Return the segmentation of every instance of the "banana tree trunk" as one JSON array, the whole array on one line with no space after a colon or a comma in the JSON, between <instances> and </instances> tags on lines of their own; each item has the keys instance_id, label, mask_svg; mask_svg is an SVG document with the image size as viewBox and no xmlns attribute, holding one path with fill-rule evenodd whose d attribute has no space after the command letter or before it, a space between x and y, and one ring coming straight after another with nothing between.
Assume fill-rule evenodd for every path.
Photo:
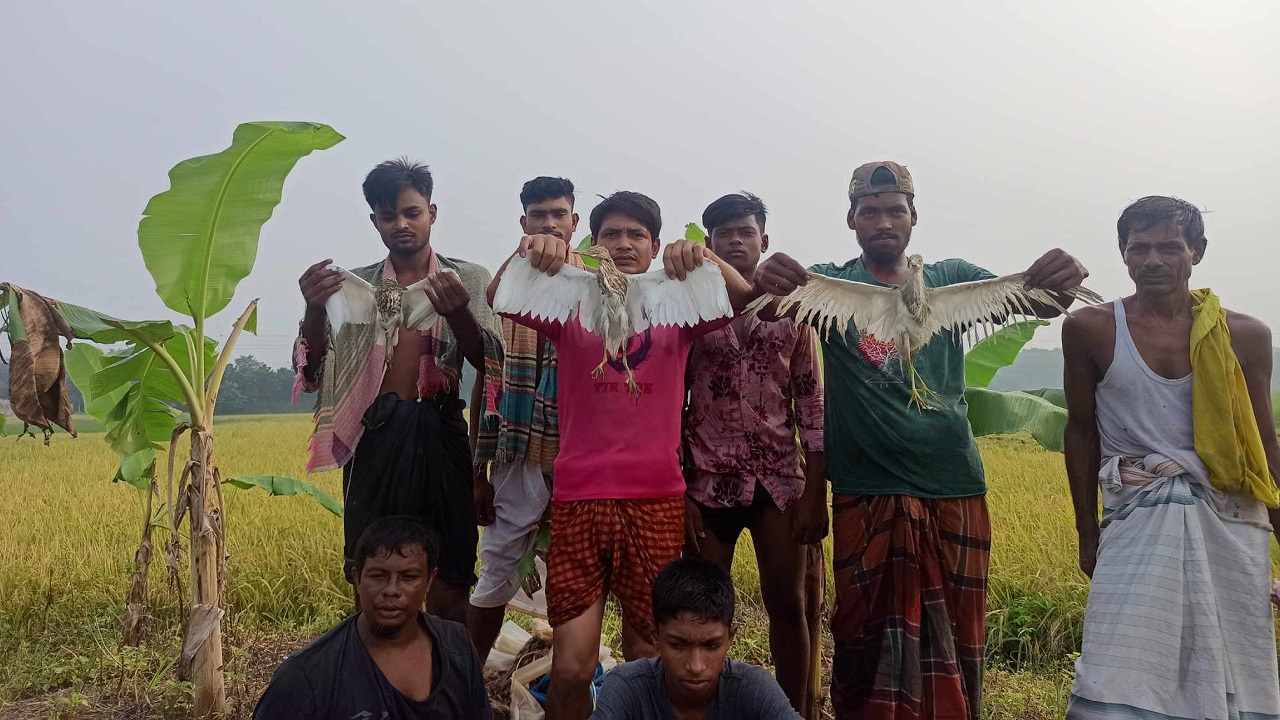
<instances>
[{"instance_id":1,"label":"banana tree trunk","mask_svg":"<svg viewBox=\"0 0 1280 720\"><path fill-rule=\"evenodd\" d=\"M808 546L804 582L805 611L810 641L810 655L809 659L810 679L806 695L804 711L805 720L820 720L825 698L822 679L822 619L826 605L826 574L823 545L819 542Z\"/></svg>"},{"instance_id":2,"label":"banana tree trunk","mask_svg":"<svg viewBox=\"0 0 1280 720\"><path fill-rule=\"evenodd\" d=\"M226 699L223 670L220 624L224 612L221 608L219 572L221 564L220 554L222 527L215 467L212 462L212 437L204 428L193 428L191 439L191 478L186 499L189 515L191 566L191 609L180 661L180 672L193 682L195 717L201 720L218 717L225 713Z\"/></svg>"},{"instance_id":3,"label":"banana tree trunk","mask_svg":"<svg viewBox=\"0 0 1280 720\"><path fill-rule=\"evenodd\" d=\"M152 536L152 522L153 500L159 493L153 464L151 471L151 479L146 498L142 532L138 548L135 553L135 566L128 597L126 612L123 621L122 643L127 646L139 646L146 631L148 573L153 551Z\"/></svg>"}]
</instances>

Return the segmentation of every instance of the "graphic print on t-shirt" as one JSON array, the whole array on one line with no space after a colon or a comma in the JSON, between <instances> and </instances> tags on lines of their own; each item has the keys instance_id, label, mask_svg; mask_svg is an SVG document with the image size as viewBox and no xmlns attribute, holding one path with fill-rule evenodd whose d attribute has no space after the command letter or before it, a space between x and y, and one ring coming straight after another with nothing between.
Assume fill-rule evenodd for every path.
<instances>
[{"instance_id":1,"label":"graphic print on t-shirt","mask_svg":"<svg viewBox=\"0 0 1280 720\"><path fill-rule=\"evenodd\" d=\"M652 328L648 328L644 332L637 347L631 351L623 350L626 354L627 364L634 374L639 372L639 368L647 361L652 345ZM623 393L628 392L626 381L595 380L594 385L594 393ZM606 364L625 378L626 368L622 361L620 352L619 357L610 358ZM653 382L637 382L641 395L646 395L651 393L653 389Z\"/></svg>"},{"instance_id":2,"label":"graphic print on t-shirt","mask_svg":"<svg viewBox=\"0 0 1280 720\"><path fill-rule=\"evenodd\" d=\"M896 346L891 342L881 342L872 335L868 334L859 334L858 348L863 357L875 367L882 368L890 359L897 359Z\"/></svg>"}]
</instances>

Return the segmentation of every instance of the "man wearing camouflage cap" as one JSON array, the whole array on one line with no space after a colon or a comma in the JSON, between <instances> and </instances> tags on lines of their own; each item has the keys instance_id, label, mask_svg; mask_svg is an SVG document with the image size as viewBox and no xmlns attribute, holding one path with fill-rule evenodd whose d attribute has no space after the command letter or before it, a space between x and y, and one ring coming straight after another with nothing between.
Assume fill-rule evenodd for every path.
<instances>
[{"instance_id":1,"label":"man wearing camouflage cap","mask_svg":"<svg viewBox=\"0 0 1280 720\"><path fill-rule=\"evenodd\" d=\"M847 333L823 339L827 415L825 471L833 486L833 527L836 609L831 621L835 644L832 696L837 718L882 719L922 718L976 720L980 717L986 593L991 530L986 504L983 468L968 422L964 391L964 352L958 332L936 336L914 359L915 368L937 396L929 411L912 408L895 347L850 327ZM783 295L806 283L811 273L880 286L903 285L909 277L906 250L917 219L912 179L904 166L884 160L855 169L849 188L848 227L855 231L862 256L841 264L827 263L805 268L787 255L773 254L757 271L756 292ZM1078 261L1060 250L1051 250L1026 270L1027 285L1058 293L1080 285L1087 273ZM924 266L925 284L935 287L992 278L993 274L964 260L950 259ZM1041 318L1059 314L1053 307L1036 307Z\"/></svg>"}]
</instances>

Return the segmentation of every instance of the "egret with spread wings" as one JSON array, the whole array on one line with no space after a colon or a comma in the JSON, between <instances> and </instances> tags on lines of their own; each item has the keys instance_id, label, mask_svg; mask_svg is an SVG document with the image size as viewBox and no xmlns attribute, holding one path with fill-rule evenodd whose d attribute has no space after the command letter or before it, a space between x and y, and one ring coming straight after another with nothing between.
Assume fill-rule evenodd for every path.
<instances>
[{"instance_id":1,"label":"egret with spread wings","mask_svg":"<svg viewBox=\"0 0 1280 720\"><path fill-rule=\"evenodd\" d=\"M663 270L628 276L618 270L606 249L594 245L579 254L598 260L599 268L596 272L563 265L555 275L548 275L534 268L526 257L514 256L502 276L493 301L494 312L515 315L529 315L535 319L563 323L576 316L583 327L604 340L604 357L591 376L599 377L610 360L621 355L629 392L638 399L640 391L625 354L627 343L632 336L650 327L667 325L689 327L733 314L723 275L716 263L708 262L689 272L684 281L672 279Z\"/></svg>"},{"instance_id":2,"label":"egret with spread wings","mask_svg":"<svg viewBox=\"0 0 1280 720\"><path fill-rule=\"evenodd\" d=\"M331 264L330 268L340 273L343 279L340 291L333 294L324 303L331 330L332 337L336 338L344 324L377 324L383 331L376 335L375 344L386 347L386 365L390 365L399 336L398 327L425 331L435 325L440 316L425 292L429 279L425 278L404 288L391 279L385 278L373 285L347 270ZM446 269L440 272L454 272Z\"/></svg>"},{"instance_id":3,"label":"egret with spread wings","mask_svg":"<svg viewBox=\"0 0 1280 720\"><path fill-rule=\"evenodd\" d=\"M755 312L775 301L777 314L786 315L794 309L796 321L814 325L825 337L833 327L843 337L851 322L862 334L893 343L911 383L911 402L919 408L926 408L925 400L932 394L914 368L913 360L934 335L946 331L972 331L988 335L994 325L1013 315L1034 315L1034 303L1066 311L1054 294L1040 288L1027 288L1024 274L1014 274L996 278L937 287L926 287L923 260L918 254L908 257L909 278L905 284L895 287L885 287L810 274L808 282L784 296L763 295L747 307L748 311ZM1090 303L1102 302L1102 298L1083 286L1064 291L1066 295Z\"/></svg>"}]
</instances>

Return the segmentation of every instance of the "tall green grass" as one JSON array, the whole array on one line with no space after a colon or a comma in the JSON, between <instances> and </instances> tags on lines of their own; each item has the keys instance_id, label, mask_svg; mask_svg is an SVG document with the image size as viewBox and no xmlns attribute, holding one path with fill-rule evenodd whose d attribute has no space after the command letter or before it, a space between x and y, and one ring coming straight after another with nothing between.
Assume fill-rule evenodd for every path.
<instances>
[{"instance_id":1,"label":"tall green grass","mask_svg":"<svg viewBox=\"0 0 1280 720\"><path fill-rule=\"evenodd\" d=\"M0 704L54 688L123 687L161 707L180 702L186 690L167 675L180 642L178 630L188 581L186 557L179 564L180 594L165 587L165 530L155 533L156 556L151 569L151 600L157 636L143 649L118 649L119 623L141 525L142 494L127 485L109 483L117 461L100 437L86 434L77 439L57 434L48 448L33 439L0 441L0 687ZM988 613L989 718L1059 718L1074 655L1079 650L1087 583L1077 569L1074 523L1061 455L1046 453L1028 438L988 438L980 442L987 471L994 535ZM226 490L230 574L227 584L228 667L234 687L249 669L251 656L264 639L286 634L299 638L325 630L350 612L349 588L341 577L341 521L305 497L270 498L259 491ZM273 415L217 424L214 456L225 478L240 474L275 474L303 477L309 417ZM745 610L734 657L767 665L767 629L750 540L744 536L733 570ZM340 496L340 472L314 476L311 481L336 497ZM611 612L606 623L606 638L616 643L618 617Z\"/></svg>"}]
</instances>

